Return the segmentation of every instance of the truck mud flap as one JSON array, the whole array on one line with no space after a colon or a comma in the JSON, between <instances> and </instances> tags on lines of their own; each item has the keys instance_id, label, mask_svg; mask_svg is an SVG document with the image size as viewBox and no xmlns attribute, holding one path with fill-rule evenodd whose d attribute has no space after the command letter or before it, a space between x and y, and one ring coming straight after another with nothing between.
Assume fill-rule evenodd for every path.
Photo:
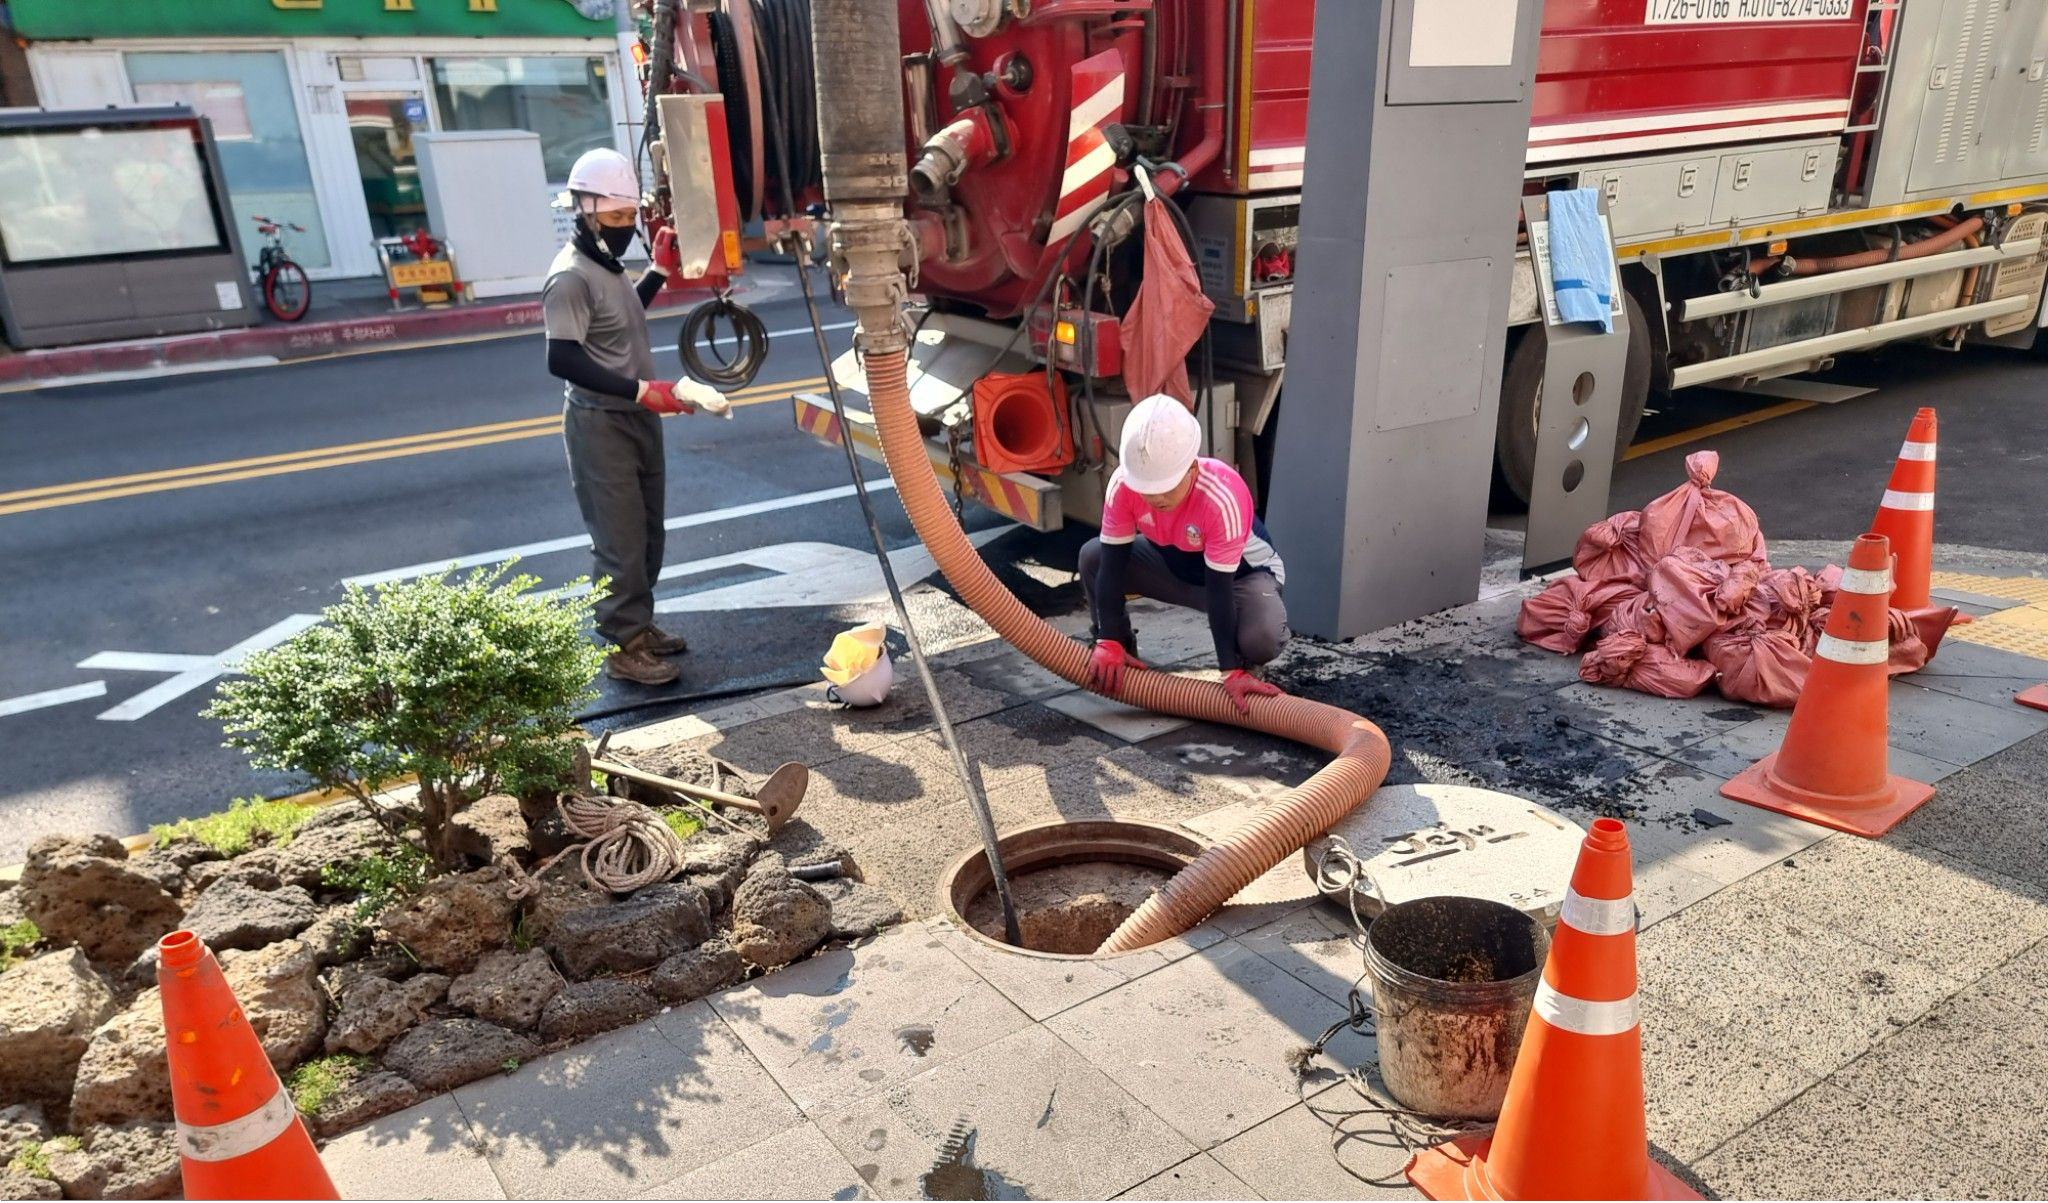
<instances>
[{"instance_id":1,"label":"truck mud flap","mask_svg":"<svg viewBox=\"0 0 2048 1203\"><path fill-rule=\"evenodd\" d=\"M954 477L946 444L935 438L926 438L925 448L941 487L951 495L964 491L965 499L1041 532L1057 531L1064 524L1060 487L1057 483L1023 473L996 473L978 464L964 451L961 457L959 482ZM792 398L796 427L821 443L842 445L845 434L828 398L802 392ZM845 411L856 454L879 463L884 459L871 414L849 405Z\"/></svg>"}]
</instances>

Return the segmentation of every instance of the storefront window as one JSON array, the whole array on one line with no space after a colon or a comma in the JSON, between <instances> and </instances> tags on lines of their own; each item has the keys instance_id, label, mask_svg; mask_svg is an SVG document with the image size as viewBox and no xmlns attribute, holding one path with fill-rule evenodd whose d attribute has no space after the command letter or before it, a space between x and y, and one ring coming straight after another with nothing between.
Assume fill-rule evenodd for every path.
<instances>
[{"instance_id":1,"label":"storefront window","mask_svg":"<svg viewBox=\"0 0 2048 1203\"><path fill-rule=\"evenodd\" d=\"M262 246L253 218L258 215L306 227L306 234L287 232L286 245L292 257L308 268L326 267L332 262L315 194L288 72L281 52L130 52L124 59L138 104L185 104L211 121L232 210L245 256L252 265Z\"/></svg>"},{"instance_id":2,"label":"storefront window","mask_svg":"<svg viewBox=\"0 0 2048 1203\"><path fill-rule=\"evenodd\" d=\"M604 61L601 57L533 56L433 60L433 78L441 129L454 131L523 130L539 135L548 181L558 185L566 180L574 161L587 150L615 145Z\"/></svg>"}]
</instances>

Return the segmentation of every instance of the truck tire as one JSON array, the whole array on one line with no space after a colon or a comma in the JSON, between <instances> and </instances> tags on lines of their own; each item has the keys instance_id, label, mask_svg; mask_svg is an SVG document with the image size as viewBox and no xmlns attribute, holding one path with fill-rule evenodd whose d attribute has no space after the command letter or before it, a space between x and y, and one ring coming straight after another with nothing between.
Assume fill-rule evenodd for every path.
<instances>
[{"instance_id":1,"label":"truck tire","mask_svg":"<svg viewBox=\"0 0 2048 1203\"><path fill-rule=\"evenodd\" d=\"M1531 489L1547 350L1547 330L1541 321L1525 328L1506 365L1502 383L1497 433L1493 501L1497 509L1516 512L1526 509ZM1650 383L1652 347L1646 321L1634 295L1623 293L1630 333L1622 385L1623 392L1614 452L1617 461L1633 441L1645 412Z\"/></svg>"}]
</instances>

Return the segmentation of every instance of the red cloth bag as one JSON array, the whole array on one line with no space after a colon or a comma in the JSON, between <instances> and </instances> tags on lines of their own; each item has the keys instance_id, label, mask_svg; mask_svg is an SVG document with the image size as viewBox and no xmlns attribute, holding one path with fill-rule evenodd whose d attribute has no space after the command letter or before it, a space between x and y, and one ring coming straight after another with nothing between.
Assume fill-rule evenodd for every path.
<instances>
[{"instance_id":1,"label":"red cloth bag","mask_svg":"<svg viewBox=\"0 0 2048 1203\"><path fill-rule=\"evenodd\" d=\"M1730 568L1695 547L1683 546L1651 565L1647 589L1663 622L1664 643L1679 655L1688 654L1726 624L1727 618L1717 604L1717 598L1729 576Z\"/></svg>"},{"instance_id":2,"label":"red cloth bag","mask_svg":"<svg viewBox=\"0 0 2048 1203\"><path fill-rule=\"evenodd\" d=\"M1194 406L1186 365L1186 357L1200 338L1214 310L1214 304L1202 291L1200 280L1164 198L1154 197L1146 203L1142 284L1120 326L1123 355L1123 377L1130 396L1138 400L1161 392Z\"/></svg>"},{"instance_id":3,"label":"red cloth bag","mask_svg":"<svg viewBox=\"0 0 2048 1203\"><path fill-rule=\"evenodd\" d=\"M1775 708L1790 708L1795 704L1812 663L1801 636L1789 629L1747 625L1717 633L1704 643L1705 658L1719 672L1718 690L1729 699Z\"/></svg>"},{"instance_id":4,"label":"red cloth bag","mask_svg":"<svg viewBox=\"0 0 2048 1203\"><path fill-rule=\"evenodd\" d=\"M1662 618L1656 609L1654 599L1647 591L1634 591L1611 606L1600 623L1599 629L1603 633L1632 632L1652 643L1664 643L1666 634Z\"/></svg>"},{"instance_id":5,"label":"red cloth bag","mask_svg":"<svg viewBox=\"0 0 2048 1203\"><path fill-rule=\"evenodd\" d=\"M1581 679L1594 684L1620 686L1666 698L1687 698L1699 695L1713 679L1716 671L1710 662L1685 658L1664 645L1650 642L1631 630L1605 635L1582 659L1579 670Z\"/></svg>"},{"instance_id":6,"label":"red cloth bag","mask_svg":"<svg viewBox=\"0 0 2048 1203\"><path fill-rule=\"evenodd\" d=\"M1734 494L1711 487L1719 465L1718 453L1707 449L1687 456L1688 482L1642 507L1639 539L1641 554L1652 565L1681 547L1694 547L1723 562L1746 560L1768 563L1756 513Z\"/></svg>"},{"instance_id":7,"label":"red cloth bag","mask_svg":"<svg viewBox=\"0 0 2048 1203\"><path fill-rule=\"evenodd\" d=\"M1595 585L1573 575L1559 579L1542 592L1524 601L1517 618L1517 634L1523 641L1560 654L1572 654L1581 650L1608 609L1625 594L1637 592L1624 581Z\"/></svg>"},{"instance_id":8,"label":"red cloth bag","mask_svg":"<svg viewBox=\"0 0 2048 1203\"><path fill-rule=\"evenodd\" d=\"M1581 577L1596 582L1623 580L1641 587L1645 581L1647 565L1638 548L1639 532L1642 515L1640 511L1626 511L1594 524L1583 533L1573 552L1573 565Z\"/></svg>"}]
</instances>

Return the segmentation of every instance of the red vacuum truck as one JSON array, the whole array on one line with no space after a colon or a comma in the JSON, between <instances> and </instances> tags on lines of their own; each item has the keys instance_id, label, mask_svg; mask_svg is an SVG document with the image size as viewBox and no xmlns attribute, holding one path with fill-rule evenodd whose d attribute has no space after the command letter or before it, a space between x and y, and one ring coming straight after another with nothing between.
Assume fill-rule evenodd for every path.
<instances>
[{"instance_id":1,"label":"red vacuum truck","mask_svg":"<svg viewBox=\"0 0 2048 1203\"><path fill-rule=\"evenodd\" d=\"M1631 338L1617 453L1631 441L1647 403L1676 407L1693 385L1742 388L1825 367L1839 355L1911 340L1955 350L1983 342L2042 350L2048 209L2048 5L2030 0L1546 0L1523 190L1598 188L1604 195ZM1270 434L1284 387L1302 181L1316 157L1346 150L1305 145L1316 0L899 0L902 72L845 103L904 106L909 136L903 259L926 309L914 334L913 395L937 473L957 494L1041 530L1096 519L1122 413L1128 409L1120 322L1138 288L1145 239L1134 235L1144 183L1167 197L1215 311L1189 364L1212 455L1235 461L1260 490L1271 475ZM820 195L807 0L642 0L643 72L662 128L655 218L696 226L707 279L738 269L742 225L800 220ZM1514 276L1496 445L1497 495L1527 500L1545 352L1544 294L1525 231ZM823 397L798 396L795 421L808 433L876 455L875 431L856 410L843 430ZM852 354L835 367L857 401L863 378ZM1518 197L1501 197L1502 221L1518 221Z\"/></svg>"}]
</instances>

